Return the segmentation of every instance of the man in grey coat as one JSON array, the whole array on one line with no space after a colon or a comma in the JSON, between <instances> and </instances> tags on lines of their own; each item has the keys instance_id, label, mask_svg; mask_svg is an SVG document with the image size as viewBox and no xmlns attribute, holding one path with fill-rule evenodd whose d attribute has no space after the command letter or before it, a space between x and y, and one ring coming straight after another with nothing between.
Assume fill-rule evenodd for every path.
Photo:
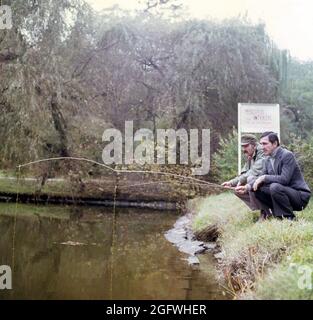
<instances>
[{"instance_id":1,"label":"man in grey coat","mask_svg":"<svg viewBox=\"0 0 313 320\"><path fill-rule=\"evenodd\" d=\"M232 187L235 189L235 193L251 210L255 210L262 209L260 203L256 198L254 192L247 190L246 187L249 184L253 183L256 179L262 172L263 166L263 162L265 158L261 145L257 141L256 135L248 134L244 134L241 138L241 142L242 150L246 158L246 161L240 175L226 182L222 183L222 186L227 187ZM263 215L265 218L266 213L264 208L264 212L261 212L261 216Z\"/></svg>"},{"instance_id":2,"label":"man in grey coat","mask_svg":"<svg viewBox=\"0 0 313 320\"><path fill-rule=\"evenodd\" d=\"M261 175L254 183L250 185L255 193L256 198L260 201L263 206L271 209L274 216L279 219L286 218L290 220L294 219L295 216L293 212L303 210L307 205L311 196L311 192L307 184L304 179L298 164L293 153L281 147L279 141L277 134L273 132L266 132L261 135L260 141L265 155L268 156L264 163L264 167Z\"/></svg>"}]
</instances>

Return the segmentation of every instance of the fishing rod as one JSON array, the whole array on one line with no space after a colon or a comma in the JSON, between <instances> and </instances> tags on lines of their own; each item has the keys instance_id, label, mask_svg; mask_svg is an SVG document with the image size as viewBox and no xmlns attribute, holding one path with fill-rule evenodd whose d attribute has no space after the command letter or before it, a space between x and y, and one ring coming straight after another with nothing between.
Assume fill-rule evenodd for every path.
<instances>
[{"instance_id":1,"label":"fishing rod","mask_svg":"<svg viewBox=\"0 0 313 320\"><path fill-rule=\"evenodd\" d=\"M55 157L49 158L41 159L22 164L18 165L17 168L21 169L21 168L29 166L40 163L52 161L65 160L83 161L91 163L105 168L117 174L124 173L135 173L152 174L156 174L165 176L169 176L181 179L184 179L196 182L197 184L201 184L206 185L212 187L223 189L232 189L234 188L222 186L218 184L191 177L177 174L159 171L141 170L134 170L116 169L104 164L91 159L79 157ZM158 181L154 183L160 183L163 181ZM131 187L136 185L128 185Z\"/></svg>"}]
</instances>

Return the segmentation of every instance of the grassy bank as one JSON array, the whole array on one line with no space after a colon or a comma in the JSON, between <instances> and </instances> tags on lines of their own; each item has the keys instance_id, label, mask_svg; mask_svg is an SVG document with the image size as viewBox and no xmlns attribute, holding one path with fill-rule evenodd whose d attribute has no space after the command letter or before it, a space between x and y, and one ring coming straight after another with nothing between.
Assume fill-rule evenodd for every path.
<instances>
[{"instance_id":1,"label":"grassy bank","mask_svg":"<svg viewBox=\"0 0 313 320\"><path fill-rule=\"evenodd\" d=\"M4 203L0 203L0 217L3 216L13 217L17 214L19 219L24 217L38 219L38 218L61 219L68 219L74 211L75 214L75 208L67 206L45 205L40 205L42 206L28 204Z\"/></svg>"},{"instance_id":2,"label":"grassy bank","mask_svg":"<svg viewBox=\"0 0 313 320\"><path fill-rule=\"evenodd\" d=\"M234 297L244 299L313 299L312 280L310 271L313 266L313 203L309 205L304 211L297 213L298 221L280 221L273 219L262 222L256 222L258 212L253 213L236 197L229 192L203 199L195 199L189 202L190 209L194 212L193 228L196 234L200 234L204 230L210 231L213 225L219 235L217 241L221 252L217 255L219 261L218 266L220 275L225 278Z\"/></svg>"}]
</instances>

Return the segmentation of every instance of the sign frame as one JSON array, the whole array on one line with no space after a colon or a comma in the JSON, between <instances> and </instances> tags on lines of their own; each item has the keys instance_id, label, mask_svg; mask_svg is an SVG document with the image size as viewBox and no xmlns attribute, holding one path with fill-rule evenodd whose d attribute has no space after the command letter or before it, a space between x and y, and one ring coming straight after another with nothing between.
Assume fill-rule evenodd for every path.
<instances>
[{"instance_id":1,"label":"sign frame","mask_svg":"<svg viewBox=\"0 0 313 320\"><path fill-rule=\"evenodd\" d=\"M252 133L250 134L261 133L271 130L277 133L280 140L280 104L252 103L238 103L238 173L240 176L241 170L241 161L242 163L241 155L242 157L241 150L241 139L242 133ZM246 131L242 130L242 120L243 111L242 113L243 106L247 110L259 109L260 112L264 106L264 111L270 111L265 109L271 107L272 118L267 114L266 120L271 121L270 128L268 127L269 123L263 126L261 121L256 116L255 120L259 128L253 130Z\"/></svg>"}]
</instances>

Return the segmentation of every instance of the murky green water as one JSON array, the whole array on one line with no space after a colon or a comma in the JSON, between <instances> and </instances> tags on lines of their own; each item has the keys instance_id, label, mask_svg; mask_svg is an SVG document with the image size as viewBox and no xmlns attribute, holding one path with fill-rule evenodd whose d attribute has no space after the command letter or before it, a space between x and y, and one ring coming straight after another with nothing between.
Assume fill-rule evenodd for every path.
<instances>
[{"instance_id":1,"label":"murky green water","mask_svg":"<svg viewBox=\"0 0 313 320\"><path fill-rule=\"evenodd\" d=\"M199 268L189 266L185 260L186 256L180 252L165 239L164 233L172 227L179 215L172 212L163 212L138 209L118 209L116 218L113 222L113 208L95 208L48 206L31 206L18 204L14 253L15 266L12 280L13 290L0 290L0 299L219 299L224 298L222 290L216 283L213 272L208 267L212 262L208 256L201 257L202 262ZM12 265L14 220L15 204L0 204L0 265Z\"/></svg>"}]
</instances>

